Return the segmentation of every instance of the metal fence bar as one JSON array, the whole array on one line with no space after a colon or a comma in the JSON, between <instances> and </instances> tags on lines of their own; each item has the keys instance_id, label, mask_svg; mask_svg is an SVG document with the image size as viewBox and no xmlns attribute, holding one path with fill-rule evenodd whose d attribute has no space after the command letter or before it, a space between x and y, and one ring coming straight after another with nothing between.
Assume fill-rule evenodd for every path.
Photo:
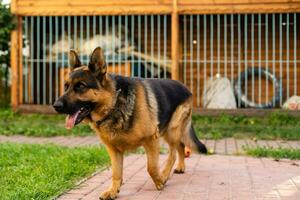
<instances>
[{"instance_id":1,"label":"metal fence bar","mask_svg":"<svg viewBox=\"0 0 300 200\"><path fill-rule=\"evenodd\" d=\"M163 39L164 43L164 78L167 78L167 68L166 66L168 61L167 52L167 27L168 29L167 24L167 15L164 15L164 41Z\"/></svg>"},{"instance_id":2,"label":"metal fence bar","mask_svg":"<svg viewBox=\"0 0 300 200\"><path fill-rule=\"evenodd\" d=\"M74 48L77 52L77 16L74 16Z\"/></svg>"},{"instance_id":3,"label":"metal fence bar","mask_svg":"<svg viewBox=\"0 0 300 200\"><path fill-rule=\"evenodd\" d=\"M190 89L193 93L193 61L192 63L193 59L193 15L190 15L190 31L189 29L190 33Z\"/></svg>"},{"instance_id":4,"label":"metal fence bar","mask_svg":"<svg viewBox=\"0 0 300 200\"><path fill-rule=\"evenodd\" d=\"M218 14L217 17L217 72L220 76L220 14Z\"/></svg>"},{"instance_id":5,"label":"metal fence bar","mask_svg":"<svg viewBox=\"0 0 300 200\"><path fill-rule=\"evenodd\" d=\"M238 84L241 85L241 80L239 75L241 72L241 54L240 56L241 48L241 16L242 15L238 14ZM242 106L241 105L241 102L239 97L238 99L238 107Z\"/></svg>"},{"instance_id":6,"label":"metal fence bar","mask_svg":"<svg viewBox=\"0 0 300 200\"><path fill-rule=\"evenodd\" d=\"M43 64L43 95L42 104L46 105L46 82L47 84L46 79L46 61L44 60L42 64ZM43 54L43 59L47 58L46 57L46 18L47 17L43 16L43 25L42 23L43 29L43 52L42 50Z\"/></svg>"},{"instance_id":7,"label":"metal fence bar","mask_svg":"<svg viewBox=\"0 0 300 200\"><path fill-rule=\"evenodd\" d=\"M58 71L59 69L58 62L59 64L58 53L58 48L56 44L55 49L55 76L56 80L55 89L55 99L57 99L59 95L59 75ZM58 31L58 27L59 23L58 20L58 16L55 16L55 43L58 42L59 39L58 34L59 34Z\"/></svg>"},{"instance_id":8,"label":"metal fence bar","mask_svg":"<svg viewBox=\"0 0 300 200\"><path fill-rule=\"evenodd\" d=\"M197 26L197 40L196 38L197 44L197 106L200 107L200 17L198 14L196 20Z\"/></svg>"},{"instance_id":9,"label":"metal fence bar","mask_svg":"<svg viewBox=\"0 0 300 200\"><path fill-rule=\"evenodd\" d=\"M75 44L76 40L74 40L72 45L71 41L71 18L72 17L68 16L68 46L69 44L68 48L69 48L68 50L72 49L73 47L74 49L74 42ZM67 59L68 71L68 75L70 71L70 69L69 64Z\"/></svg>"},{"instance_id":10,"label":"metal fence bar","mask_svg":"<svg viewBox=\"0 0 300 200\"><path fill-rule=\"evenodd\" d=\"M293 22L294 30L294 95L297 95L297 21L296 17L297 19L297 14L295 13L293 14L294 18Z\"/></svg>"},{"instance_id":11,"label":"metal fence bar","mask_svg":"<svg viewBox=\"0 0 300 200\"><path fill-rule=\"evenodd\" d=\"M254 91L255 93L254 88L254 66L255 68L254 61L254 22L255 24L254 14L251 14L251 59L252 71L251 82L252 80L251 89L251 94L252 92L251 97L253 103L254 101Z\"/></svg>"},{"instance_id":12,"label":"metal fence bar","mask_svg":"<svg viewBox=\"0 0 300 200\"><path fill-rule=\"evenodd\" d=\"M213 34L214 30L214 15L210 15L210 78L212 79L214 75L213 73L215 72L213 72L214 58L213 50L214 46L214 32Z\"/></svg>"},{"instance_id":13,"label":"metal fence bar","mask_svg":"<svg viewBox=\"0 0 300 200\"><path fill-rule=\"evenodd\" d=\"M135 27L134 19L134 15L132 15L131 18L131 46L134 46L134 27L135 29L134 25ZM135 63L134 52L135 51L131 50L131 58L132 60L131 73L132 78L134 75Z\"/></svg>"},{"instance_id":14,"label":"metal fence bar","mask_svg":"<svg viewBox=\"0 0 300 200\"><path fill-rule=\"evenodd\" d=\"M158 58L159 62L161 58L160 49L160 36L161 28L160 24L161 25L160 23L161 19L159 14L157 17L158 18L157 21L157 44ZM161 78L160 73L161 73L160 62L158 64L158 78Z\"/></svg>"},{"instance_id":15,"label":"metal fence bar","mask_svg":"<svg viewBox=\"0 0 300 200\"><path fill-rule=\"evenodd\" d=\"M141 52L141 15L138 15L138 52ZM139 55L138 60L138 77L141 77L141 58Z\"/></svg>"},{"instance_id":16,"label":"metal fence bar","mask_svg":"<svg viewBox=\"0 0 300 200\"><path fill-rule=\"evenodd\" d=\"M231 26L230 24L231 32L230 30L231 40L231 74L230 78L232 86L233 88L234 81L233 83L234 79L234 16L233 14L229 15L231 16L231 22L230 20Z\"/></svg>"},{"instance_id":17,"label":"metal fence bar","mask_svg":"<svg viewBox=\"0 0 300 200\"><path fill-rule=\"evenodd\" d=\"M41 85L40 78L40 18L39 16L35 18L37 18L37 27L35 31L37 35L37 50L36 54L37 64L36 76L37 82L36 86L37 88L37 104L40 104L40 83Z\"/></svg>"},{"instance_id":18,"label":"metal fence bar","mask_svg":"<svg viewBox=\"0 0 300 200\"><path fill-rule=\"evenodd\" d=\"M52 66L53 68L52 51L52 45L53 39L52 41L53 37L52 39L53 36L51 31L48 32L50 32L49 41L50 46L49 47L50 57L49 55L50 59L49 57L50 60L49 65L49 104L52 104L53 100L53 71ZM53 17L51 15L49 18L50 23L49 21L49 30L53 30L53 19L52 21Z\"/></svg>"},{"instance_id":19,"label":"metal fence bar","mask_svg":"<svg viewBox=\"0 0 300 200\"><path fill-rule=\"evenodd\" d=\"M224 77L227 77L227 14L225 14L224 17Z\"/></svg>"},{"instance_id":20,"label":"metal fence bar","mask_svg":"<svg viewBox=\"0 0 300 200\"><path fill-rule=\"evenodd\" d=\"M268 36L269 38L268 30L269 26L268 28L268 14L265 14L265 67L268 72L269 70L269 61L268 52L269 54L268 49ZM265 101L268 102L269 102L269 88L268 81L269 83L269 78L270 77L266 76L266 97Z\"/></svg>"},{"instance_id":21,"label":"metal fence bar","mask_svg":"<svg viewBox=\"0 0 300 200\"><path fill-rule=\"evenodd\" d=\"M82 52L83 52L83 16L80 16L80 47L79 51ZM84 54L80 53L80 59L82 63L83 61L83 55Z\"/></svg>"},{"instance_id":22,"label":"metal fence bar","mask_svg":"<svg viewBox=\"0 0 300 200\"><path fill-rule=\"evenodd\" d=\"M88 42L90 43L89 47L91 50L91 43L89 41L90 39L90 18L91 17L87 16L84 18L86 19L85 22L85 28L86 32L85 30L86 34L86 42ZM87 60L84 62L86 63L89 61ZM91 52L84 52L87 53L93 53Z\"/></svg>"},{"instance_id":23,"label":"metal fence bar","mask_svg":"<svg viewBox=\"0 0 300 200\"><path fill-rule=\"evenodd\" d=\"M28 74L29 74L28 61L30 54L29 56L29 52L25 52L28 54L26 58L24 59L25 61L24 67L25 65L25 67L23 71L25 71L25 78L23 80L25 81L24 84L25 87L23 91L24 91L25 103L29 103L28 84L29 86L28 81L29 81ZM29 46L29 42L28 27L28 18L30 17L26 16L25 17L25 35L26 41L25 45L27 50L29 48L28 44Z\"/></svg>"},{"instance_id":24,"label":"metal fence bar","mask_svg":"<svg viewBox=\"0 0 300 200\"><path fill-rule=\"evenodd\" d=\"M258 66L260 70L259 71L258 81L258 85L259 103L263 102L262 101L261 96L261 14L258 14Z\"/></svg>"},{"instance_id":25,"label":"metal fence bar","mask_svg":"<svg viewBox=\"0 0 300 200\"><path fill-rule=\"evenodd\" d=\"M122 27L121 25L122 21L122 17L120 16L118 16L118 32L119 42L123 41L120 39L122 38L121 31ZM120 53L118 55L118 70L120 73L122 65L122 59L121 61L122 57ZM119 43L118 46L122 46L123 45Z\"/></svg>"},{"instance_id":26,"label":"metal fence bar","mask_svg":"<svg viewBox=\"0 0 300 200\"><path fill-rule=\"evenodd\" d=\"M276 28L275 19L275 14L272 14L272 70L273 74L276 74L275 68L276 66L276 48L275 50L276 42L275 44L276 30L275 32ZM275 94L275 90L276 90L275 84L273 84L273 94ZM275 104L275 100L273 97L273 105Z\"/></svg>"},{"instance_id":27,"label":"metal fence bar","mask_svg":"<svg viewBox=\"0 0 300 200\"><path fill-rule=\"evenodd\" d=\"M279 17L279 55L280 71L280 91L282 91L282 83L283 85L282 81L283 79L282 72L283 74L282 69L283 64L282 61L282 15L280 12ZM282 104L282 94L280 97L280 107Z\"/></svg>"},{"instance_id":28,"label":"metal fence bar","mask_svg":"<svg viewBox=\"0 0 300 200\"><path fill-rule=\"evenodd\" d=\"M148 21L147 17L148 18L146 14L144 17L144 44L145 42L144 46L145 44L144 51L145 55L147 55L147 48L148 44L147 46L148 40L148 26L147 21ZM147 64L148 64L145 58L144 60L144 71L145 77L146 79L148 75L147 74Z\"/></svg>"},{"instance_id":29,"label":"metal fence bar","mask_svg":"<svg viewBox=\"0 0 300 200\"><path fill-rule=\"evenodd\" d=\"M115 16L112 16L112 32L111 34L113 35L112 40L112 50L116 49L115 48L115 35L116 37L115 28ZM116 64L115 59L115 58L114 54L115 56L115 52L116 51L112 52L113 60L112 59L113 64L112 62L113 68L113 73L116 73L116 69L115 62ZM120 71L119 72L120 74Z\"/></svg>"},{"instance_id":30,"label":"metal fence bar","mask_svg":"<svg viewBox=\"0 0 300 200\"><path fill-rule=\"evenodd\" d=\"M286 77L287 75L286 80L286 89L287 87L286 91L287 99L290 97L289 90L290 83L289 70L290 66L289 65L289 47L290 49L289 44L290 40L289 39L289 25L290 21L289 17L289 13L287 13L286 16Z\"/></svg>"},{"instance_id":31,"label":"metal fence bar","mask_svg":"<svg viewBox=\"0 0 300 200\"><path fill-rule=\"evenodd\" d=\"M128 30L129 32L128 27L128 17L126 14L125 19L125 30L126 28L125 33L125 48L128 48L129 44L128 46ZM125 54L126 61L125 64L125 74L126 76L130 75L128 73L128 68L127 70L128 66L128 53L130 53L126 51ZM131 65L130 67L132 67Z\"/></svg>"},{"instance_id":32,"label":"metal fence bar","mask_svg":"<svg viewBox=\"0 0 300 200\"><path fill-rule=\"evenodd\" d=\"M183 42L184 50L183 54L184 58L183 63L183 77L184 75L183 80L184 84L188 83L187 82L186 78L187 79L186 75L187 71L186 72L187 62L187 54L186 56L187 52L186 53L187 45L187 20L186 15L184 15L183 24L184 22L183 27L184 25L183 30Z\"/></svg>"},{"instance_id":33,"label":"metal fence bar","mask_svg":"<svg viewBox=\"0 0 300 200\"><path fill-rule=\"evenodd\" d=\"M248 16L249 15L245 14L244 19L244 62L245 72L247 73L248 69ZM247 75L246 73L245 83L244 88L245 86L245 95L247 98L248 92L248 73Z\"/></svg>"},{"instance_id":34,"label":"metal fence bar","mask_svg":"<svg viewBox=\"0 0 300 200\"><path fill-rule=\"evenodd\" d=\"M206 73L207 61L207 43L206 39L207 35L207 15L204 15L203 20L203 26L204 26L203 30L204 34L203 33L203 38L204 44L203 42L204 56L204 74L203 72L204 76L204 83L203 87L205 92L206 90L206 75L207 71ZM204 106L206 103L206 95L204 92L203 97L204 100L203 101Z\"/></svg>"},{"instance_id":35,"label":"metal fence bar","mask_svg":"<svg viewBox=\"0 0 300 200\"><path fill-rule=\"evenodd\" d=\"M62 31L61 29L62 33L62 42L63 40L62 45L62 56L61 67L60 65L62 72L61 70L62 76L58 76L61 78L64 78L65 68L65 42L66 41L65 38L65 18L66 17L62 16L62 22L61 27ZM62 82L64 82L64 79L61 79L63 80L59 80ZM57 87L60 88L60 86ZM62 84L61 82L60 84Z\"/></svg>"},{"instance_id":36,"label":"metal fence bar","mask_svg":"<svg viewBox=\"0 0 300 200\"><path fill-rule=\"evenodd\" d=\"M153 61L154 57L154 15L151 15L150 18L151 22L150 20L151 31L150 29L151 35L151 39L149 40L151 40L150 44L151 58L151 78L153 78L154 72L154 65Z\"/></svg>"},{"instance_id":37,"label":"metal fence bar","mask_svg":"<svg viewBox=\"0 0 300 200\"><path fill-rule=\"evenodd\" d=\"M106 38L108 38L109 32L109 21L107 20L109 20L108 16L103 17L105 18L105 34ZM111 64L111 60L107 59L110 57L108 57L108 53L111 53L109 52L105 52L105 60L110 64ZM128 27L128 25L125 26ZM126 54L127 55L127 51ZM127 58L127 56L125 57Z\"/></svg>"}]
</instances>

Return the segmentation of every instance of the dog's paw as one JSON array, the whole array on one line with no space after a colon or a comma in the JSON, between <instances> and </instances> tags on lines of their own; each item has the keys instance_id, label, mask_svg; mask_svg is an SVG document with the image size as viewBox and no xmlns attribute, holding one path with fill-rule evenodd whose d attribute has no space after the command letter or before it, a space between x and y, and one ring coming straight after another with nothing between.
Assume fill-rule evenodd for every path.
<instances>
[{"instance_id":1,"label":"dog's paw","mask_svg":"<svg viewBox=\"0 0 300 200\"><path fill-rule=\"evenodd\" d=\"M107 191L102 192L99 198L101 200L112 200L116 199L117 195L117 192L115 192L111 190L107 190Z\"/></svg>"},{"instance_id":2,"label":"dog's paw","mask_svg":"<svg viewBox=\"0 0 300 200\"><path fill-rule=\"evenodd\" d=\"M178 168L174 169L174 173L179 174L183 174L185 171L184 167L176 167Z\"/></svg>"},{"instance_id":3,"label":"dog's paw","mask_svg":"<svg viewBox=\"0 0 300 200\"><path fill-rule=\"evenodd\" d=\"M162 190L164 187L167 180L167 178L161 178L161 179L155 182L155 183L157 190Z\"/></svg>"}]
</instances>

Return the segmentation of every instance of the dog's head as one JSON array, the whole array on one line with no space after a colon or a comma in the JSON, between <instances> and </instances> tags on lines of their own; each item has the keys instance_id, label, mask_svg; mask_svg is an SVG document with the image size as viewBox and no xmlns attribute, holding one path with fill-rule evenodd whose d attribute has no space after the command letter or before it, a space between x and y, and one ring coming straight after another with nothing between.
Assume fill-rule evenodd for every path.
<instances>
[{"instance_id":1,"label":"dog's head","mask_svg":"<svg viewBox=\"0 0 300 200\"><path fill-rule=\"evenodd\" d=\"M75 51L71 50L69 56L69 61L71 70L68 78L65 83L65 89L64 94L57 99L53 105L54 109L59 113L68 114L66 121L66 127L70 129L77 124L79 124L84 118L89 117L91 118L91 114L93 113L95 109L102 106L104 107L112 101L112 95L113 87L111 81L108 76L106 72L107 68L104 58L103 50L98 46L93 52L90 58L88 66L84 65L80 62L79 57Z\"/></svg>"}]
</instances>

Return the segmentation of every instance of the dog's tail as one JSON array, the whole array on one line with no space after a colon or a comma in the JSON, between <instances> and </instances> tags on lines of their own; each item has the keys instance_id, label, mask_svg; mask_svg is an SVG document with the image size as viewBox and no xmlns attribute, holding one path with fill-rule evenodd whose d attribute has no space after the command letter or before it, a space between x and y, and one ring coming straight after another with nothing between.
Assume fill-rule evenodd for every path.
<instances>
[{"instance_id":1,"label":"dog's tail","mask_svg":"<svg viewBox=\"0 0 300 200\"><path fill-rule=\"evenodd\" d=\"M195 130L192 124L191 124L189 129L189 133L187 137L185 137L185 139L184 143L187 147L191 148L193 152L204 153L206 154L207 153L207 149L205 145L198 139L196 135Z\"/></svg>"}]
</instances>

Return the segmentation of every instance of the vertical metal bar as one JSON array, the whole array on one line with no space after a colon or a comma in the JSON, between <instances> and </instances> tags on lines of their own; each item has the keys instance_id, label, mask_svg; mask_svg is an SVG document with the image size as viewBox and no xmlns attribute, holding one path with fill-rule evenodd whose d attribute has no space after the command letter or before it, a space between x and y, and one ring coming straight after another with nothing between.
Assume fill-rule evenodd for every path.
<instances>
[{"instance_id":1,"label":"vertical metal bar","mask_svg":"<svg viewBox=\"0 0 300 200\"><path fill-rule=\"evenodd\" d=\"M217 72L220 76L220 14L218 14L217 17Z\"/></svg>"},{"instance_id":2,"label":"vertical metal bar","mask_svg":"<svg viewBox=\"0 0 300 200\"><path fill-rule=\"evenodd\" d=\"M274 75L276 75L275 67L276 65L276 56L275 58L276 54L274 53L276 53L275 44L276 40L275 42L275 33L276 35L275 29L276 31L275 26L276 26L275 21L275 14L272 14L272 68L273 68L272 70ZM275 84L273 84L273 96L275 93ZM273 105L275 105L275 98L273 98Z\"/></svg>"},{"instance_id":3,"label":"vertical metal bar","mask_svg":"<svg viewBox=\"0 0 300 200\"><path fill-rule=\"evenodd\" d=\"M105 16L105 34L106 38L108 38L109 32L109 16ZM111 61L108 56L110 55L108 54L110 53L112 55L111 53L113 53L108 51L108 50L109 46L105 47L107 48L107 51L105 50L104 49L105 55L105 59L110 66L111 62ZM128 27L127 25L126 28ZM108 53L106 52L108 52L110 52ZM112 57L111 55L110 57ZM127 48L127 45L126 46Z\"/></svg>"},{"instance_id":4,"label":"vertical metal bar","mask_svg":"<svg viewBox=\"0 0 300 200\"><path fill-rule=\"evenodd\" d=\"M258 65L259 69L262 69L261 68L261 14L258 14ZM259 70L259 74L258 79L259 77L258 81L259 103L262 103L261 98L261 70L260 70Z\"/></svg>"},{"instance_id":5,"label":"vertical metal bar","mask_svg":"<svg viewBox=\"0 0 300 200\"><path fill-rule=\"evenodd\" d=\"M97 36L96 35L96 17L94 14L93 19L93 37Z\"/></svg>"},{"instance_id":6,"label":"vertical metal bar","mask_svg":"<svg viewBox=\"0 0 300 200\"><path fill-rule=\"evenodd\" d=\"M269 63L268 52L269 54L268 49L268 37L269 39L268 34L268 14L265 14L265 62L266 70L269 71L269 67L268 65ZM269 102L269 87L268 83L269 81L268 76L266 76L266 100L264 101Z\"/></svg>"},{"instance_id":7,"label":"vertical metal bar","mask_svg":"<svg viewBox=\"0 0 300 200\"><path fill-rule=\"evenodd\" d=\"M241 48L241 16L242 15L238 14L238 74L242 73L241 72L241 54L240 56ZM240 76L238 76L238 83L239 87L241 87L241 83ZM238 100L238 107L241 107L241 102L239 97Z\"/></svg>"},{"instance_id":8,"label":"vertical metal bar","mask_svg":"<svg viewBox=\"0 0 300 200\"><path fill-rule=\"evenodd\" d=\"M225 14L224 17L224 77L227 77L227 14Z\"/></svg>"},{"instance_id":9,"label":"vertical metal bar","mask_svg":"<svg viewBox=\"0 0 300 200\"><path fill-rule=\"evenodd\" d=\"M204 91L206 91L206 75L207 71L206 73L207 59L207 43L206 39L207 33L207 15L205 14L203 18L203 22L204 26L203 30L204 34L203 33L203 38L204 44L203 42L204 56L204 73L203 71L204 77L204 86L203 84ZM205 92L203 97L203 105L207 104L206 103L206 92Z\"/></svg>"},{"instance_id":10,"label":"vertical metal bar","mask_svg":"<svg viewBox=\"0 0 300 200\"><path fill-rule=\"evenodd\" d=\"M153 59L154 53L154 15L151 15L151 23L150 21L151 25L151 44L150 42L151 46L151 78L153 78L154 72L154 65L153 61L154 57Z\"/></svg>"},{"instance_id":11,"label":"vertical metal bar","mask_svg":"<svg viewBox=\"0 0 300 200\"><path fill-rule=\"evenodd\" d=\"M197 44L197 77L196 75L197 79L197 107L200 107L200 77L201 79L200 74L200 15L197 15L196 21L197 25L197 40L196 38Z\"/></svg>"},{"instance_id":12,"label":"vertical metal bar","mask_svg":"<svg viewBox=\"0 0 300 200\"><path fill-rule=\"evenodd\" d=\"M103 36L103 29L102 16L99 16L99 33L102 38Z\"/></svg>"},{"instance_id":13,"label":"vertical metal bar","mask_svg":"<svg viewBox=\"0 0 300 200\"><path fill-rule=\"evenodd\" d=\"M29 103L33 103L34 99L34 78L35 80L34 75L34 45L33 47L34 43L34 18L32 15L30 18L30 49L30 69L31 73L30 71L31 77L30 75L31 83L31 88L30 86L31 92L31 98L30 96L31 102Z\"/></svg>"},{"instance_id":14,"label":"vertical metal bar","mask_svg":"<svg viewBox=\"0 0 300 200\"><path fill-rule=\"evenodd\" d=\"M245 72L247 73L248 69L248 16L246 13L244 16L244 58ZM246 73L245 83L244 88L245 86L245 95L247 98L248 90L248 73L247 75Z\"/></svg>"},{"instance_id":15,"label":"vertical metal bar","mask_svg":"<svg viewBox=\"0 0 300 200\"><path fill-rule=\"evenodd\" d=\"M145 48L144 50L146 56L147 54L147 50L148 38L147 31L148 33L147 15L145 15L144 18L144 44L145 42L144 47L145 45L144 49ZM148 64L145 58L144 63L144 68L145 78L147 78L147 77L148 69L147 71L148 66L147 66Z\"/></svg>"},{"instance_id":16,"label":"vertical metal bar","mask_svg":"<svg viewBox=\"0 0 300 200\"><path fill-rule=\"evenodd\" d=\"M230 30L231 36L231 79L230 79L233 87L234 75L234 16L235 15L231 14L231 32Z\"/></svg>"},{"instance_id":17,"label":"vertical metal bar","mask_svg":"<svg viewBox=\"0 0 300 200\"><path fill-rule=\"evenodd\" d=\"M43 62L43 98L42 103L45 104L46 104L46 44L47 46L46 41L46 18L47 17L43 16L43 60L42 58Z\"/></svg>"},{"instance_id":18,"label":"vertical metal bar","mask_svg":"<svg viewBox=\"0 0 300 200\"><path fill-rule=\"evenodd\" d=\"M193 94L193 15L190 15L190 31L189 29L190 33L190 89L192 92Z\"/></svg>"},{"instance_id":19,"label":"vertical metal bar","mask_svg":"<svg viewBox=\"0 0 300 200\"><path fill-rule=\"evenodd\" d=\"M128 65L127 60L128 62L128 53L126 50L125 55L126 59L125 68L125 72L126 76L128 75L128 71L127 69ZM128 29L125 31L125 48L128 48ZM125 28L128 28L128 16L127 14L125 17Z\"/></svg>"},{"instance_id":20,"label":"vertical metal bar","mask_svg":"<svg viewBox=\"0 0 300 200\"><path fill-rule=\"evenodd\" d=\"M49 21L49 34L50 32L49 40L49 50L50 54L49 71L49 104L52 104L53 100L53 71L52 66L53 62L52 57L52 37L53 37L52 33L54 32L53 29L53 20L52 22L53 17L51 15L49 18L50 23Z\"/></svg>"},{"instance_id":21,"label":"vertical metal bar","mask_svg":"<svg viewBox=\"0 0 300 200\"><path fill-rule=\"evenodd\" d=\"M40 104L40 83L41 85L40 78L40 18L41 17L37 16L37 27L36 31L37 35L37 56L36 54L37 58L36 57L37 64L37 104Z\"/></svg>"},{"instance_id":22,"label":"vertical metal bar","mask_svg":"<svg viewBox=\"0 0 300 200\"><path fill-rule=\"evenodd\" d=\"M282 83L283 85L282 80L283 80L282 73L282 64L283 66L282 59L282 15L280 12L279 17L279 39L280 37L279 46L279 54L280 70L280 91L282 91ZM282 104L282 94L280 97L280 107Z\"/></svg>"},{"instance_id":23,"label":"vertical metal bar","mask_svg":"<svg viewBox=\"0 0 300 200\"><path fill-rule=\"evenodd\" d=\"M115 41L116 36L115 29L115 25L116 27L115 20L115 16L112 16L112 24L111 22L112 34L111 32L112 36L112 48L113 52L112 53L112 59L113 73L116 73L115 64L116 63L115 56L115 46L116 48Z\"/></svg>"},{"instance_id":24,"label":"vertical metal bar","mask_svg":"<svg viewBox=\"0 0 300 200\"><path fill-rule=\"evenodd\" d=\"M71 16L68 16L68 49L69 47L68 51L69 50L73 48L74 48L74 43L76 42L74 38L73 45L71 42ZM70 70L68 61L68 57L66 62L68 67L68 73L69 75Z\"/></svg>"},{"instance_id":25,"label":"vertical metal bar","mask_svg":"<svg viewBox=\"0 0 300 200\"><path fill-rule=\"evenodd\" d=\"M65 20L64 18L66 17L62 16L61 18L62 22L61 27L62 34L61 38L62 36L62 42L63 40L62 45L62 58L61 63L60 70L62 70L62 74L64 75L65 71L65 40L66 42L65 37ZM64 78L64 76L61 77L59 73L59 77L61 78ZM62 79L62 80L59 81L64 82L64 80ZM60 85L59 87L59 92L60 90ZM61 82L60 84L62 84Z\"/></svg>"},{"instance_id":26,"label":"vertical metal bar","mask_svg":"<svg viewBox=\"0 0 300 200\"><path fill-rule=\"evenodd\" d=\"M138 52L141 53L141 40L142 42L141 37L141 15L138 15ZM138 77L141 77L141 58L139 55L138 60Z\"/></svg>"},{"instance_id":27,"label":"vertical metal bar","mask_svg":"<svg viewBox=\"0 0 300 200\"><path fill-rule=\"evenodd\" d=\"M91 17L87 16L84 18L86 19L85 22L86 38L86 43L87 41L89 45L90 43L89 47L91 50L92 46L91 48L91 42L89 42L90 38L90 18ZM91 52L85 52L85 54L89 53L93 53ZM88 62L88 60L84 61L87 62Z\"/></svg>"},{"instance_id":28,"label":"vertical metal bar","mask_svg":"<svg viewBox=\"0 0 300 200\"><path fill-rule=\"evenodd\" d=\"M118 31L119 45L118 43L119 48L122 47L122 31L121 33L122 25L122 16L119 15L118 18ZM121 73L122 61L122 57L120 53L118 56L118 73Z\"/></svg>"},{"instance_id":29,"label":"vertical metal bar","mask_svg":"<svg viewBox=\"0 0 300 200\"><path fill-rule=\"evenodd\" d=\"M134 18L134 15L131 15L131 47L135 46L134 45L134 34L135 36L134 32L135 24ZM132 78L134 76L135 62L134 53L132 49L131 51L131 55L132 63L131 70L131 74Z\"/></svg>"},{"instance_id":30,"label":"vertical metal bar","mask_svg":"<svg viewBox=\"0 0 300 200\"><path fill-rule=\"evenodd\" d=\"M160 51L160 35L161 29L160 25L161 17L159 14L157 17L158 18L157 21L157 43L158 59L159 61L161 60ZM158 64L158 78L161 78L160 74L161 72L160 66L160 62Z\"/></svg>"},{"instance_id":31,"label":"vertical metal bar","mask_svg":"<svg viewBox=\"0 0 300 200\"><path fill-rule=\"evenodd\" d=\"M213 33L214 31L214 15L210 15L210 78L212 79L214 75L213 73L214 61L213 53L214 43L214 37L213 39L214 35Z\"/></svg>"},{"instance_id":32,"label":"vertical metal bar","mask_svg":"<svg viewBox=\"0 0 300 200\"><path fill-rule=\"evenodd\" d=\"M167 53L167 15L164 15L164 78L167 78L167 66L166 66L168 61L167 58L168 60Z\"/></svg>"},{"instance_id":33,"label":"vertical metal bar","mask_svg":"<svg viewBox=\"0 0 300 200\"><path fill-rule=\"evenodd\" d=\"M80 54L80 60L83 61L83 16L80 16L80 50L78 51L82 52Z\"/></svg>"},{"instance_id":34,"label":"vertical metal bar","mask_svg":"<svg viewBox=\"0 0 300 200\"><path fill-rule=\"evenodd\" d=\"M58 53L58 45L54 45L56 46L55 53L55 77L56 81L55 88L55 99L57 99L59 95L59 74L58 72L59 68L58 64L59 66ZM59 24L58 20L58 16L55 16L55 44L57 43L59 39L58 34L59 34L58 31L58 24Z\"/></svg>"},{"instance_id":35,"label":"vertical metal bar","mask_svg":"<svg viewBox=\"0 0 300 200\"><path fill-rule=\"evenodd\" d=\"M77 16L74 16L74 49L77 50Z\"/></svg>"},{"instance_id":36,"label":"vertical metal bar","mask_svg":"<svg viewBox=\"0 0 300 200\"><path fill-rule=\"evenodd\" d=\"M184 36L183 40L184 39L183 43L184 47L183 45L184 51L184 55L183 68L184 84L188 83L187 82L186 77L186 71L187 63L186 65L187 58L187 54L186 56L187 52L186 53L187 45L187 37L186 39L187 35L187 24L186 26L187 20L186 15L184 15L184 17L183 21L184 25L183 29L184 33L182 34L184 34L183 38Z\"/></svg>"},{"instance_id":37,"label":"vertical metal bar","mask_svg":"<svg viewBox=\"0 0 300 200\"><path fill-rule=\"evenodd\" d=\"M29 103L28 100L29 102L28 98L29 100L28 95L29 97L28 90L28 77L29 73L28 68L28 60L29 56L27 53L27 56L25 60L25 79L24 77L25 85L24 83L25 87L24 92L25 99L25 103ZM25 42L26 49L29 48L29 44L28 27L28 16L25 16L25 34L26 44ZM30 52L25 52L28 53Z\"/></svg>"},{"instance_id":38,"label":"vertical metal bar","mask_svg":"<svg viewBox=\"0 0 300 200\"><path fill-rule=\"evenodd\" d=\"M295 13L293 14L294 16L293 24L294 28L294 95L297 95L297 19L296 21L297 14Z\"/></svg>"},{"instance_id":39,"label":"vertical metal bar","mask_svg":"<svg viewBox=\"0 0 300 200\"><path fill-rule=\"evenodd\" d=\"M251 79L252 77L251 84L252 82L251 87L251 94L252 92L251 97L253 103L254 101L254 91L255 93L254 88L255 90L254 85L254 69L255 65L254 60L254 22L255 24L254 14L251 14L251 58L252 70L252 74Z\"/></svg>"},{"instance_id":40,"label":"vertical metal bar","mask_svg":"<svg viewBox=\"0 0 300 200\"><path fill-rule=\"evenodd\" d=\"M286 96L287 100L290 96L289 91L290 87L289 89L290 84L289 69L290 68L289 63L289 41L290 43L289 36L289 24L290 22L289 17L289 13L287 13L286 16L286 22L287 20L286 25L286 77L287 75L286 80L287 78L286 83L286 89L287 87Z\"/></svg>"}]
</instances>

